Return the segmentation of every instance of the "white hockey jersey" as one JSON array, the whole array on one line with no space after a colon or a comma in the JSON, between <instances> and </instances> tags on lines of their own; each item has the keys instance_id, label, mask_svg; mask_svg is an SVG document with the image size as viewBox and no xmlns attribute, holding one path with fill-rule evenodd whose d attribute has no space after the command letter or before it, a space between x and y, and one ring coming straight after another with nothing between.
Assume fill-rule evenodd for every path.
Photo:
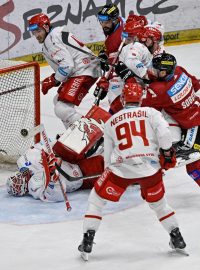
<instances>
[{"instance_id":1,"label":"white hockey jersey","mask_svg":"<svg viewBox=\"0 0 200 270\"><path fill-rule=\"evenodd\" d=\"M147 69L151 63L152 57L151 53L149 51L146 46L138 42L136 42L127 45L123 47L122 51L119 56L119 61L120 61L124 62L129 69L130 69L137 75L141 78L146 74L147 70ZM124 86L124 81L119 77L112 77L109 82L108 99L109 103L111 103L120 95L122 90Z\"/></svg>"},{"instance_id":2,"label":"white hockey jersey","mask_svg":"<svg viewBox=\"0 0 200 270\"><path fill-rule=\"evenodd\" d=\"M104 151L105 167L109 167L116 175L126 178L136 178L149 176L154 174L158 171L160 167L158 155L159 151L159 148L168 149L172 146L172 139L168 124L164 119L161 113L152 108L146 107L136 107L124 109L112 116L105 124L104 137Z\"/></svg>"},{"instance_id":3,"label":"white hockey jersey","mask_svg":"<svg viewBox=\"0 0 200 270\"><path fill-rule=\"evenodd\" d=\"M55 202L64 201L63 197L59 183L55 183L50 181L49 186L45 187L46 182L44 169L42 165L41 158L41 151L43 147L40 143L29 149L28 149L25 154L20 157L17 161L17 163L19 170L25 167L29 169L31 173L31 177L28 183L28 187L29 193L33 198L41 200L47 202ZM78 177L83 175L78 165L74 164L71 164L67 162L63 161L61 167L65 171L71 176L75 176ZM83 180L79 180L74 182L70 182L65 179L61 174L60 179L67 193L68 192L72 192L78 189L82 186Z\"/></svg>"},{"instance_id":4,"label":"white hockey jersey","mask_svg":"<svg viewBox=\"0 0 200 270\"><path fill-rule=\"evenodd\" d=\"M59 27L53 28L46 38L42 48L43 53L46 60L55 72L55 79L61 82L65 81L69 77L73 77L82 75L86 75L91 76L95 78L101 76L101 70L99 61L97 58L90 56L71 47L63 43L63 39L65 40L74 46L90 53L93 53L76 38L72 33L67 32L65 25L64 27ZM63 37L62 32L68 33L67 37Z\"/></svg>"},{"instance_id":5,"label":"white hockey jersey","mask_svg":"<svg viewBox=\"0 0 200 270\"><path fill-rule=\"evenodd\" d=\"M133 43L131 43L127 45L123 48L121 54L120 52L119 61L120 61L124 62L128 68L132 70L135 74L141 78L146 74L147 70L151 63L151 61L153 57L146 46L141 43L137 42Z\"/></svg>"}]
</instances>

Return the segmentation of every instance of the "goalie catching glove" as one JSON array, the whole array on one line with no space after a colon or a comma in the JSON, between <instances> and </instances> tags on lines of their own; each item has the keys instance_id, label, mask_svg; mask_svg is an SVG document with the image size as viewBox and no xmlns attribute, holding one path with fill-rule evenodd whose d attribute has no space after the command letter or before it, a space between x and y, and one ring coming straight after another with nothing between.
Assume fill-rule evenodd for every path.
<instances>
[{"instance_id":1,"label":"goalie catching glove","mask_svg":"<svg viewBox=\"0 0 200 270\"><path fill-rule=\"evenodd\" d=\"M53 74L45 79L44 80L42 83L42 92L45 96L48 92L50 88L51 89L52 88L60 85L60 82L55 79L55 73L53 73Z\"/></svg>"},{"instance_id":2,"label":"goalie catching glove","mask_svg":"<svg viewBox=\"0 0 200 270\"><path fill-rule=\"evenodd\" d=\"M161 148L160 149L160 158L159 156L161 168L167 170L171 168L174 168L176 165L176 156L175 151L173 147L169 148L171 149L165 150Z\"/></svg>"},{"instance_id":3,"label":"goalie catching glove","mask_svg":"<svg viewBox=\"0 0 200 270\"><path fill-rule=\"evenodd\" d=\"M106 97L108 90L109 86L109 82L105 77L101 77L99 81L98 81L96 85L97 85L95 89L94 94L95 97L99 96L100 100L102 100Z\"/></svg>"}]
</instances>

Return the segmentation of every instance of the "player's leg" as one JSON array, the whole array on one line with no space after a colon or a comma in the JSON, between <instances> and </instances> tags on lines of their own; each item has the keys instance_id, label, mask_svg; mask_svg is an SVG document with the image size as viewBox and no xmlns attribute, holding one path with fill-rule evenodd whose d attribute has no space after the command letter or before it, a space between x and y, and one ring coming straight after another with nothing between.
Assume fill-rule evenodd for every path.
<instances>
[{"instance_id":1,"label":"player's leg","mask_svg":"<svg viewBox=\"0 0 200 270\"><path fill-rule=\"evenodd\" d=\"M169 233L170 237L170 243L172 248L185 249L186 245L182 236L179 230L179 227L174 210L171 208L167 201L165 197L165 190L162 178L162 173L163 172L159 171L157 173L152 176L143 178L144 179L140 181L141 188L141 192L144 199L146 200L150 207L155 213L158 219L161 223L165 230Z\"/></svg>"},{"instance_id":2,"label":"player's leg","mask_svg":"<svg viewBox=\"0 0 200 270\"><path fill-rule=\"evenodd\" d=\"M79 105L84 97L85 97L92 85L96 82L96 78L93 78L89 76L77 76L75 77L69 78L66 82L62 83L58 90L58 96L55 97L54 101L55 109L55 113L57 117L61 119L66 129L73 123L77 120L80 119L81 115L75 111L75 106L79 106Z\"/></svg>"},{"instance_id":3,"label":"player's leg","mask_svg":"<svg viewBox=\"0 0 200 270\"><path fill-rule=\"evenodd\" d=\"M120 177L115 175L108 169L106 169L96 182L94 187L91 192L88 201L88 207L84 218L83 229L83 239L81 243L78 248L81 253L83 258L87 261L88 257L85 253L89 253L92 251L93 243L94 238L95 234L99 228L102 218L102 211L106 203L106 200L114 201L118 201L128 185L129 185L129 181L122 181ZM125 183L121 186L117 185L119 184L121 181Z\"/></svg>"}]
</instances>

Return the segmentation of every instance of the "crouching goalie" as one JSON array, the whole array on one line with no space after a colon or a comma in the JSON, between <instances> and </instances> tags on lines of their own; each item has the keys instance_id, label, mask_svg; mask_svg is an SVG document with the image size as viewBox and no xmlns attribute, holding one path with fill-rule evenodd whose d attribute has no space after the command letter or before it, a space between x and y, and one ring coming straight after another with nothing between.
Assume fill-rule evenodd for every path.
<instances>
[{"instance_id":1,"label":"crouching goalie","mask_svg":"<svg viewBox=\"0 0 200 270\"><path fill-rule=\"evenodd\" d=\"M23 196L27 194L31 195L35 199L39 199L45 202L59 202L64 200L63 195L58 181L59 177L66 192L72 192L81 189L91 189L93 186L97 178L91 178L83 181L82 179L74 182L71 182L58 173L55 167L55 162L69 175L73 177L89 176L92 175L101 174L103 171L103 159L102 155L98 154L92 157L80 160L75 164L70 163L62 160L54 155L48 155L43 148L43 147L40 143L27 150L27 152L19 158L17 162L18 170L14 175L10 176L7 180L7 190L10 195L17 196Z\"/></svg>"}]
</instances>

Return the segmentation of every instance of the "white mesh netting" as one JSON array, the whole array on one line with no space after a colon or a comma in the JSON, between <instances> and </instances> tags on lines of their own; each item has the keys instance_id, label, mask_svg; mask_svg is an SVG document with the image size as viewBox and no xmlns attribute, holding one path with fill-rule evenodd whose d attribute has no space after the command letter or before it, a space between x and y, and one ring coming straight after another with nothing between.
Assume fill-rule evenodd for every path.
<instances>
[{"instance_id":1,"label":"white mesh netting","mask_svg":"<svg viewBox=\"0 0 200 270\"><path fill-rule=\"evenodd\" d=\"M10 162L14 163L17 159L30 145L34 143L34 138L26 140L24 138L21 134L21 130L25 129L29 130L36 125L35 121L36 117L36 109L39 105L35 103L40 101L36 98L36 83L40 83L35 79L35 65L31 66L25 63L6 60L0 60L0 126L1 124L0 133L0 162Z\"/></svg>"}]
</instances>

